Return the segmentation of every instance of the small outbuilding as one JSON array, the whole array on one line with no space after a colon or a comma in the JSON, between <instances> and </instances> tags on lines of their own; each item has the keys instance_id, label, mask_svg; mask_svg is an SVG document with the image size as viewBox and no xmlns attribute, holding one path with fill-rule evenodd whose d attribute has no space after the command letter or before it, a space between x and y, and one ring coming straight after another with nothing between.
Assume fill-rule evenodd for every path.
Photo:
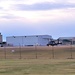
<instances>
[{"instance_id":1,"label":"small outbuilding","mask_svg":"<svg viewBox=\"0 0 75 75\"><path fill-rule=\"evenodd\" d=\"M75 37L60 37L59 40L62 41L62 45L75 45Z\"/></svg>"}]
</instances>

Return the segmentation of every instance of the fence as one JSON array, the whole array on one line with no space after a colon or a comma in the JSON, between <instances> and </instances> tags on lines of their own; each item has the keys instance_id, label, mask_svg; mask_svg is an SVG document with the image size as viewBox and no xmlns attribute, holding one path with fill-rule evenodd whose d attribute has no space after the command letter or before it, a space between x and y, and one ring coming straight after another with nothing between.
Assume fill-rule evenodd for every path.
<instances>
[{"instance_id":1,"label":"fence","mask_svg":"<svg viewBox=\"0 0 75 75\"><path fill-rule=\"evenodd\" d=\"M75 58L75 46L71 45L68 46L48 46L50 47L46 46L36 46L22 47L21 46L17 47L0 47L0 59L68 59L72 58L70 59Z\"/></svg>"}]
</instances>

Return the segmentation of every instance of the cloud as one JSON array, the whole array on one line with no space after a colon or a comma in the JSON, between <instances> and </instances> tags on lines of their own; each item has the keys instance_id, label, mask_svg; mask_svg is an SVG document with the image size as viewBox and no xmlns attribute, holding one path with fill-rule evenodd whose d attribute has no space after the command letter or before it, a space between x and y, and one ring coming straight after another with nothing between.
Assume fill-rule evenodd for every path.
<instances>
[{"instance_id":1,"label":"cloud","mask_svg":"<svg viewBox=\"0 0 75 75\"><path fill-rule=\"evenodd\" d=\"M1 10L4 8L0 7L0 11Z\"/></svg>"},{"instance_id":2,"label":"cloud","mask_svg":"<svg viewBox=\"0 0 75 75\"><path fill-rule=\"evenodd\" d=\"M56 9L69 8L75 8L75 4L71 3L54 3L44 2L42 3L38 3L30 5L24 4L17 4L13 6L15 7L11 7L14 9L19 10L31 11L36 10L47 10Z\"/></svg>"},{"instance_id":3,"label":"cloud","mask_svg":"<svg viewBox=\"0 0 75 75\"><path fill-rule=\"evenodd\" d=\"M3 0L0 0L1 1Z\"/></svg>"},{"instance_id":4,"label":"cloud","mask_svg":"<svg viewBox=\"0 0 75 75\"><path fill-rule=\"evenodd\" d=\"M0 18L9 19L13 19L17 18L17 17L11 14L5 14L7 15L0 16Z\"/></svg>"}]
</instances>

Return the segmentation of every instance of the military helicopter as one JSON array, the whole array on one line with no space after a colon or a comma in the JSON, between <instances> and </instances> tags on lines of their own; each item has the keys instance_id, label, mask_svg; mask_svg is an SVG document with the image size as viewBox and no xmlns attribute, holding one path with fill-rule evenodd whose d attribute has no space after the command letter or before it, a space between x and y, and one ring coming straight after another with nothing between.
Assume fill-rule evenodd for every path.
<instances>
[{"instance_id":1,"label":"military helicopter","mask_svg":"<svg viewBox=\"0 0 75 75\"><path fill-rule=\"evenodd\" d=\"M49 41L47 45L48 47L49 45L54 46L60 44L62 44L62 41L61 43L59 39L55 40L57 41L53 40Z\"/></svg>"}]
</instances>

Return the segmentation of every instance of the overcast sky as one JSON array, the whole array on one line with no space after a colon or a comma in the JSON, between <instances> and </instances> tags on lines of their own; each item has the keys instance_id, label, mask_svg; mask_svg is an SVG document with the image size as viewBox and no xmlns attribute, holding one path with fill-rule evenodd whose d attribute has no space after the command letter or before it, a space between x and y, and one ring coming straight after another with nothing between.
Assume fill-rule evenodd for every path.
<instances>
[{"instance_id":1,"label":"overcast sky","mask_svg":"<svg viewBox=\"0 0 75 75\"><path fill-rule=\"evenodd\" d=\"M65 37L69 37L74 36L75 38L75 0L0 0L0 31L3 35L4 39L4 41L7 36L18 36L22 35L20 36L31 35L51 35L54 37L52 38Z\"/></svg>"}]
</instances>

